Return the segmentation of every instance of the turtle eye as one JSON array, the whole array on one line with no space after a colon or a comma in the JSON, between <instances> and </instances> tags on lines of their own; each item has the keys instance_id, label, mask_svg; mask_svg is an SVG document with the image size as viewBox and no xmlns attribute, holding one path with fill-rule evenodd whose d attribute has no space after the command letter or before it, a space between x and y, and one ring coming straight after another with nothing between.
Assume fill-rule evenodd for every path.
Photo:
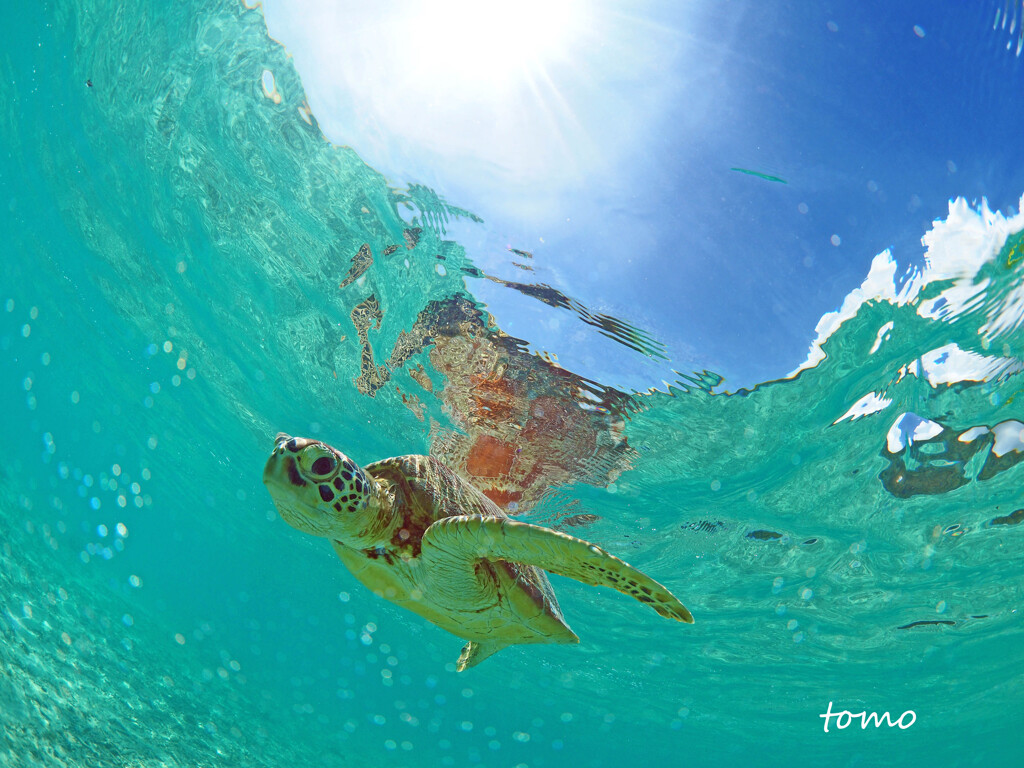
<instances>
[{"instance_id":1,"label":"turtle eye","mask_svg":"<svg viewBox=\"0 0 1024 768\"><path fill-rule=\"evenodd\" d=\"M336 461L330 456L322 456L314 461L311 467L312 473L321 476L329 475L334 469Z\"/></svg>"}]
</instances>

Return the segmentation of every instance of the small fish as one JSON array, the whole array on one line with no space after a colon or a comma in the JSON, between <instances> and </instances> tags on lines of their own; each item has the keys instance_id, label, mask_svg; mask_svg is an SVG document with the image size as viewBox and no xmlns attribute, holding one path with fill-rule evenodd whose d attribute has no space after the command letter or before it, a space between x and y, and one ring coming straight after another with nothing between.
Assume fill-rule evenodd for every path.
<instances>
[{"instance_id":1,"label":"small fish","mask_svg":"<svg viewBox=\"0 0 1024 768\"><path fill-rule=\"evenodd\" d=\"M781 178L776 176L766 174L752 170L742 168L734 167L730 169L730 170L750 175L769 181L787 184L788 182Z\"/></svg>"},{"instance_id":2,"label":"small fish","mask_svg":"<svg viewBox=\"0 0 1024 768\"><path fill-rule=\"evenodd\" d=\"M956 622L949 620L922 620L918 621L915 621L905 625L897 627L897 629L904 630L913 628L918 626L943 625L954 626Z\"/></svg>"}]
</instances>

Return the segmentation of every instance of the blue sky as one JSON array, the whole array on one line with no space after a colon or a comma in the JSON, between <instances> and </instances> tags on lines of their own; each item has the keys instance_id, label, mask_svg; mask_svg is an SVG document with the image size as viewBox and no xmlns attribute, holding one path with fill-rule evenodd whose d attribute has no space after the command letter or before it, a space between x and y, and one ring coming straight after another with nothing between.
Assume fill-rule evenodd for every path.
<instances>
[{"instance_id":1,"label":"blue sky","mask_svg":"<svg viewBox=\"0 0 1024 768\"><path fill-rule=\"evenodd\" d=\"M1024 164L1018 162L1022 119L1019 7L996 0L966 4L924 2L632 2L524 0L503 10L465 0L371 4L334 0L265 0L269 32L292 52L314 113L330 141L351 146L394 184L423 183L485 219L487 225L460 225L450 230L481 267L503 278L522 281L527 274L511 267L507 245L535 253L535 281L549 283L589 306L644 327L667 345L672 362L647 361L599 336L574 318L486 281L469 281L506 330L558 355L563 366L610 384L635 388L655 386L675 370L712 369L726 376L728 389L784 376L804 361L818 320L861 283L875 254L890 246L901 265L921 260L920 237L958 194L1008 211L1024 193ZM738 172L734 168L752 169L787 183Z\"/></svg>"}]
</instances>

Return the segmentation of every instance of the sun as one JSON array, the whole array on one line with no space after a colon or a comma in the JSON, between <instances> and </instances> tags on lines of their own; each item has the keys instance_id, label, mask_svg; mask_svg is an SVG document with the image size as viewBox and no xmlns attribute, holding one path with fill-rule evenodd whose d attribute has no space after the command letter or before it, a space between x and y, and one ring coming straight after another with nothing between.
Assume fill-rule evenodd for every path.
<instances>
[{"instance_id":1,"label":"sun","mask_svg":"<svg viewBox=\"0 0 1024 768\"><path fill-rule=\"evenodd\" d=\"M585 12L578 0L520 0L510 3L481 0L437 0L417 6L416 11L407 15L402 36L406 42L408 76L434 86L472 88L494 94L528 84L533 80L546 77L548 68L571 57L585 21Z\"/></svg>"},{"instance_id":2,"label":"sun","mask_svg":"<svg viewBox=\"0 0 1024 768\"><path fill-rule=\"evenodd\" d=\"M661 107L679 80L665 73L676 71L680 44L674 31L649 16L646 0L622 4L606 0L404 0L400 3L357 0L266 0L268 27L293 51L311 107L329 139L351 147L395 183L412 180L456 192L473 188L478 205L486 198L508 202L513 190L531 214L559 216L551 202L562 189L590 184L643 149Z\"/></svg>"}]
</instances>

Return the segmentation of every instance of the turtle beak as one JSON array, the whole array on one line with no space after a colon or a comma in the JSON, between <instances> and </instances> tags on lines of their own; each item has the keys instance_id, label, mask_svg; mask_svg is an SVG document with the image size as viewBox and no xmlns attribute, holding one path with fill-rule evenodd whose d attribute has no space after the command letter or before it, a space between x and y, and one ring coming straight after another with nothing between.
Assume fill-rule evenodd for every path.
<instances>
[{"instance_id":1,"label":"turtle beak","mask_svg":"<svg viewBox=\"0 0 1024 768\"><path fill-rule=\"evenodd\" d=\"M294 460L288 456L288 452L285 444L293 438L286 433L280 431L275 438L274 448L264 468L263 479L265 484L269 484L282 463L286 464L289 467L294 467Z\"/></svg>"},{"instance_id":2,"label":"turtle beak","mask_svg":"<svg viewBox=\"0 0 1024 768\"><path fill-rule=\"evenodd\" d=\"M291 485L300 487L306 485L298 470L297 459L294 454L298 454L308 446L319 441L306 438L299 438L293 437L283 432L276 434L274 448L264 468L264 484L275 482L275 475L280 475L278 479L282 481L286 478Z\"/></svg>"},{"instance_id":3,"label":"turtle beak","mask_svg":"<svg viewBox=\"0 0 1024 768\"><path fill-rule=\"evenodd\" d=\"M301 487L306 485L298 470L295 454L314 441L302 438L295 438L282 431L276 435L274 448L265 465L263 476L264 483L269 487L275 484L285 487L294 486Z\"/></svg>"}]
</instances>

